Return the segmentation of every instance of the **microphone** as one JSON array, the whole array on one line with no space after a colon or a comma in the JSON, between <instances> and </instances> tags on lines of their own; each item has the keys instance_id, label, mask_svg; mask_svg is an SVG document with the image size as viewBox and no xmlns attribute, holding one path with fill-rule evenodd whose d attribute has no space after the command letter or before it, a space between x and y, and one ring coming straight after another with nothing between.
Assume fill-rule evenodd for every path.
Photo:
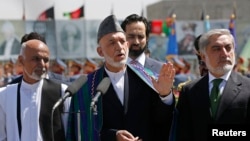
<instances>
[{"instance_id":1,"label":"microphone","mask_svg":"<svg viewBox=\"0 0 250 141\"><path fill-rule=\"evenodd\" d=\"M108 89L111 82L109 78L107 77L105 77L99 84L97 87L96 91L97 90L96 96L95 94L94 98L92 98L91 107L93 107L98 100L98 98L102 95L100 94L105 94Z\"/></svg>"},{"instance_id":2,"label":"microphone","mask_svg":"<svg viewBox=\"0 0 250 141\"><path fill-rule=\"evenodd\" d=\"M53 110L55 109L62 103L66 100L66 98L73 96L73 94L75 94L82 86L83 85L85 84L87 80L87 76L83 75L81 76L72 83L65 91L65 93L63 97L58 100L55 104L53 108Z\"/></svg>"}]
</instances>

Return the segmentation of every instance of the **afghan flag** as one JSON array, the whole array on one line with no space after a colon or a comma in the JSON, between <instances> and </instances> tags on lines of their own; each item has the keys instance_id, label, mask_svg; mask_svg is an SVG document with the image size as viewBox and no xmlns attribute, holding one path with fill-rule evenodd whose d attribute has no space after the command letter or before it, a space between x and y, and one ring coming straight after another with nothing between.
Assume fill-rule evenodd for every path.
<instances>
[{"instance_id":1,"label":"afghan flag","mask_svg":"<svg viewBox=\"0 0 250 141\"><path fill-rule=\"evenodd\" d=\"M163 22L162 27L162 32L165 33L166 36L169 36L171 32L171 27L173 23L173 18L169 17L166 19L167 20Z\"/></svg>"},{"instance_id":2,"label":"afghan flag","mask_svg":"<svg viewBox=\"0 0 250 141\"><path fill-rule=\"evenodd\" d=\"M175 18L172 18L171 32L169 36L169 41L168 39L167 45L166 58L167 60L173 56L179 55L178 54L178 47L176 35L175 22Z\"/></svg>"},{"instance_id":3,"label":"afghan flag","mask_svg":"<svg viewBox=\"0 0 250 141\"><path fill-rule=\"evenodd\" d=\"M205 21L204 22L205 30L207 33L210 29L210 24L209 15L206 15Z\"/></svg>"},{"instance_id":4,"label":"afghan flag","mask_svg":"<svg viewBox=\"0 0 250 141\"><path fill-rule=\"evenodd\" d=\"M151 23L151 33L159 35L162 33L162 20L152 20Z\"/></svg>"},{"instance_id":5,"label":"afghan flag","mask_svg":"<svg viewBox=\"0 0 250 141\"><path fill-rule=\"evenodd\" d=\"M63 15L64 17L68 17L70 19L78 19L82 17L84 17L84 6L81 6L81 7L73 11L69 12L64 12Z\"/></svg>"},{"instance_id":6,"label":"afghan flag","mask_svg":"<svg viewBox=\"0 0 250 141\"><path fill-rule=\"evenodd\" d=\"M45 21L46 20L50 20L48 19L54 20L54 16L55 18L54 13L54 6L51 7L43 12L39 15L38 20Z\"/></svg>"},{"instance_id":7,"label":"afghan flag","mask_svg":"<svg viewBox=\"0 0 250 141\"><path fill-rule=\"evenodd\" d=\"M236 40L237 42L236 35L235 22L235 16L233 13L230 18L229 26L229 30L232 35L233 35L235 42L235 49L237 49L237 44Z\"/></svg>"}]
</instances>

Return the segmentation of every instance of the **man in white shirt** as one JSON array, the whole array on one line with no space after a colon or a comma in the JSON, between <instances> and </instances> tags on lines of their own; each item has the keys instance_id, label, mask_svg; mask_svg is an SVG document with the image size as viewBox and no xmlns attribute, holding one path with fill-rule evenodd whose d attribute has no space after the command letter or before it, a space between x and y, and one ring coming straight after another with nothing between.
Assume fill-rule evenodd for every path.
<instances>
[{"instance_id":1,"label":"man in white shirt","mask_svg":"<svg viewBox=\"0 0 250 141\"><path fill-rule=\"evenodd\" d=\"M52 108L65 91L67 87L65 84L60 84L56 82L46 79L47 74L49 66L49 56L50 54L48 46L43 42L34 38L23 43L21 49L18 59L23 66L23 77L21 82L12 85L8 85L0 90L0 141L22 141L26 141L30 140L34 141L53 140L57 141L61 141L65 140L65 135L67 115L63 113L68 111L69 103L70 99L68 99L54 111L53 118L51 118L52 112ZM53 119L53 122L50 121Z\"/></svg>"},{"instance_id":2,"label":"man in white shirt","mask_svg":"<svg viewBox=\"0 0 250 141\"><path fill-rule=\"evenodd\" d=\"M127 42L128 40L129 46L129 55L128 62L131 62L131 60L137 60L148 72L149 70L152 71L148 74L152 73L151 76L153 75L153 76L157 77L163 64L163 62L161 62L149 57L146 57L145 53L144 53L147 48L148 50L148 44L150 29L150 25L146 18L138 15L136 14L132 14L125 18L121 25L122 29L125 31Z\"/></svg>"}]
</instances>

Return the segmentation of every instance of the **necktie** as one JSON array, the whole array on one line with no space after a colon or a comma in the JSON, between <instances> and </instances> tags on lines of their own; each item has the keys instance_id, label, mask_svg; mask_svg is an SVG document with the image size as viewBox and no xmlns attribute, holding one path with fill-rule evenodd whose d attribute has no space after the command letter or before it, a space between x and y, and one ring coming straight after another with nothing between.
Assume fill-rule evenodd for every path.
<instances>
[{"instance_id":1,"label":"necktie","mask_svg":"<svg viewBox=\"0 0 250 141\"><path fill-rule=\"evenodd\" d=\"M214 79L213 82L213 87L211 91L210 97L211 109L211 113L213 118L215 117L217 110L217 109L219 102L220 94L219 96L220 91L219 86L223 79Z\"/></svg>"}]
</instances>

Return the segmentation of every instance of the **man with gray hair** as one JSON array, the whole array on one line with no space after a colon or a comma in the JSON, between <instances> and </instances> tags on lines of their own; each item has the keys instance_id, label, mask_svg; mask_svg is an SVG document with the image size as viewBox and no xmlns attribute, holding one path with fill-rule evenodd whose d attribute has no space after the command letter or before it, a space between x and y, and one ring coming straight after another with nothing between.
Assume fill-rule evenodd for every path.
<instances>
[{"instance_id":1,"label":"man with gray hair","mask_svg":"<svg viewBox=\"0 0 250 141\"><path fill-rule=\"evenodd\" d=\"M88 82L84 84L81 88L72 98L70 109L70 113L78 113L80 110L80 121L77 114L70 114L69 119L69 124L67 138L70 141L80 140L83 141L136 141L168 141L168 136L172 121L174 104L175 104L173 95L170 90L172 89L175 72L172 63L167 63L163 65L160 71L158 80L152 79L153 87L144 81L146 81L144 77L140 76L133 66L127 63L129 49L125 34L114 15L110 15L103 20L99 26L97 40L98 43L97 52L101 57L104 57L104 65L92 73L88 74ZM96 96L97 91L96 89L101 80L107 76L111 81L111 85L104 86L108 89L100 98L96 105L97 105L98 114L92 114L93 111L90 109L91 99Z\"/></svg>"},{"instance_id":2,"label":"man with gray hair","mask_svg":"<svg viewBox=\"0 0 250 141\"><path fill-rule=\"evenodd\" d=\"M250 90L249 92L250 84L250 79L247 78L233 71L233 68L235 64L235 42L233 37L227 29L213 29L202 35L199 42L201 59L207 64L208 72L204 77L189 83L182 88L177 106L178 113L177 136L176 134L177 141L199 141L216 140L216 136L219 135L212 129L218 128L218 130L239 130L239 128L243 130L245 125L250 123Z\"/></svg>"},{"instance_id":3,"label":"man with gray hair","mask_svg":"<svg viewBox=\"0 0 250 141\"><path fill-rule=\"evenodd\" d=\"M48 71L49 63L49 56L50 54L48 46L42 41L38 39L32 39L22 43L21 49L20 53L18 57L18 61L22 64L23 68L23 75L22 80L15 84L8 85L0 90L0 140L3 141L7 140L10 141L26 141L30 140L35 141L53 141L51 140L60 141L65 141L65 135L67 114L61 114L68 111L69 104L70 100L69 99L62 105L56 109L52 118L52 108L57 101L62 97L67 87L65 84L61 84L48 79L46 79ZM49 126L52 122L53 124Z\"/></svg>"}]
</instances>

